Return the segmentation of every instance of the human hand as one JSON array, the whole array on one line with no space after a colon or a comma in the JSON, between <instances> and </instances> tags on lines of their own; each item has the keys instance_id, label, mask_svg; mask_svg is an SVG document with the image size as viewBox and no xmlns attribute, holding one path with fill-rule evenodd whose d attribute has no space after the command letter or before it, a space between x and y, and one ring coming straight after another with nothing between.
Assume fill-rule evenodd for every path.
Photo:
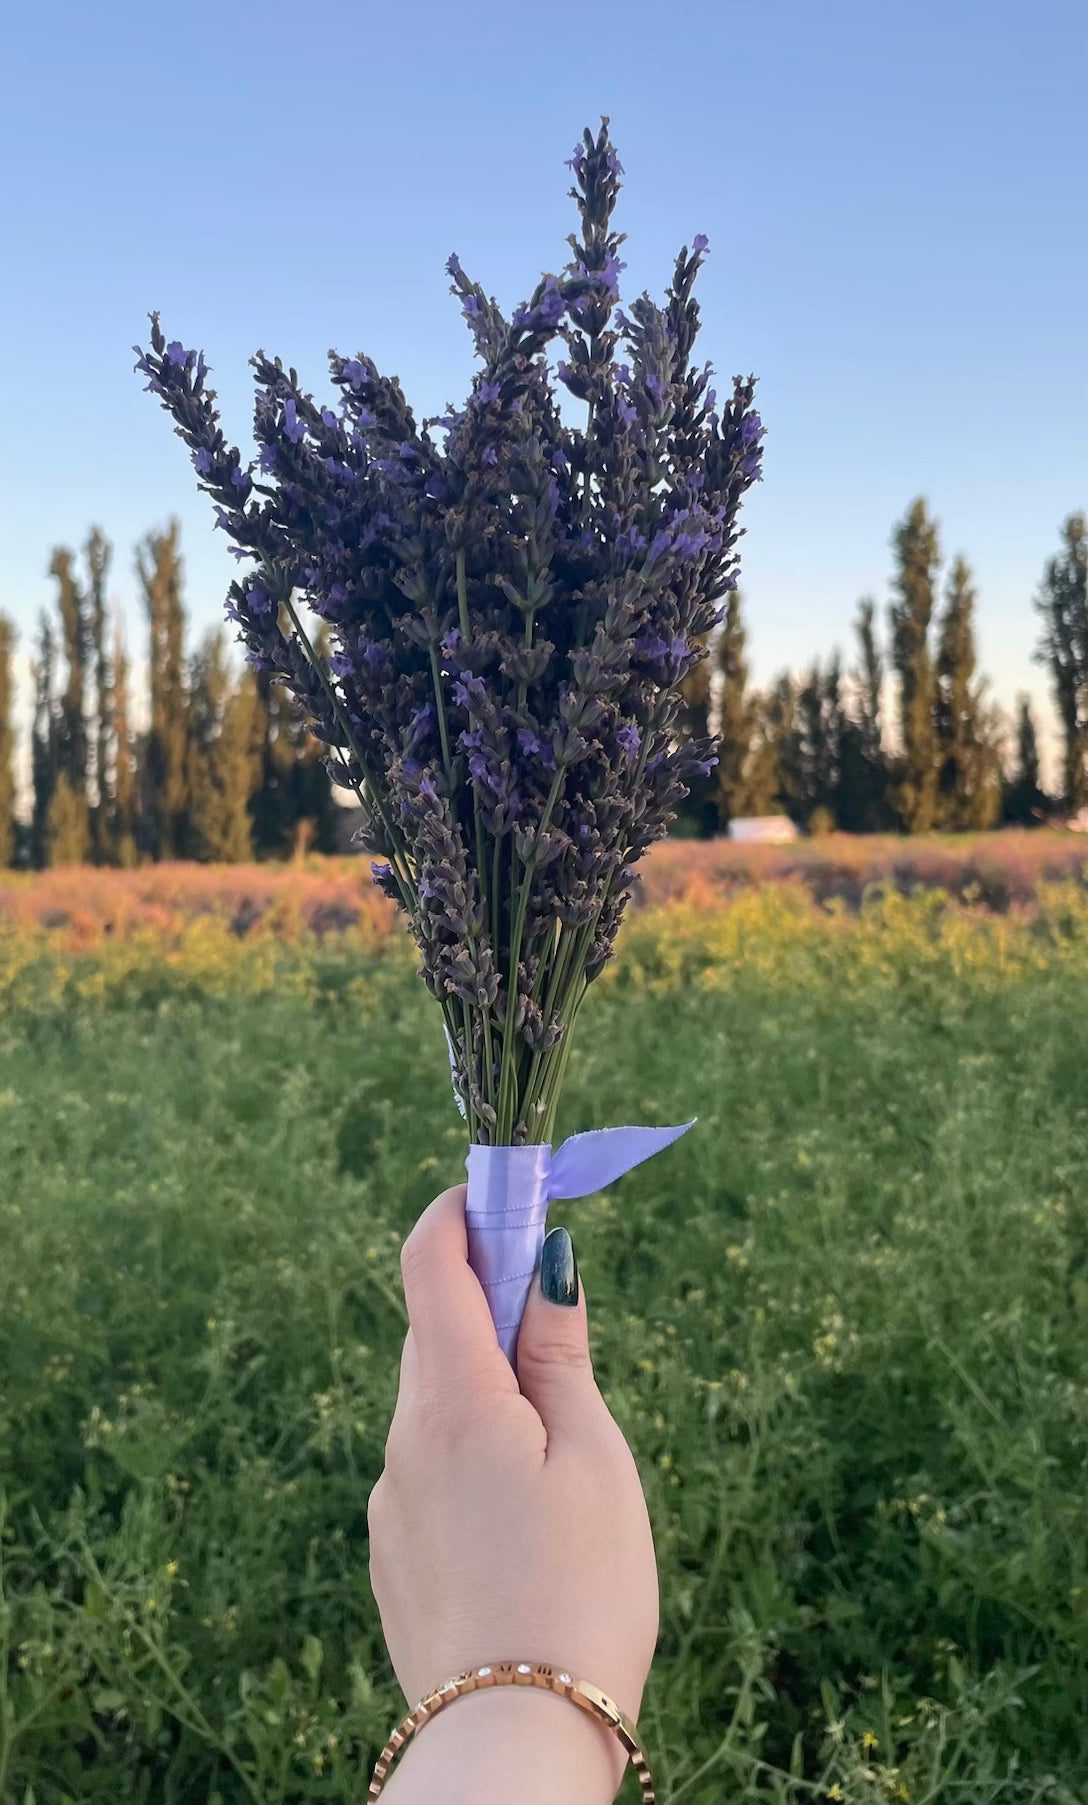
<instances>
[{"instance_id":1,"label":"human hand","mask_svg":"<svg viewBox=\"0 0 1088 1805\"><path fill-rule=\"evenodd\" d=\"M534 1277L519 1334L516 1375L500 1348L485 1295L467 1260L464 1184L441 1193L420 1218L402 1251L402 1273L410 1326L403 1349L398 1400L387 1439L385 1468L371 1493L368 1507L371 1581L393 1667L410 1707L451 1675L490 1661L516 1658L548 1662L594 1683L636 1722L660 1624L658 1582L651 1527L633 1454L594 1381L584 1291L573 1305L548 1303ZM612 1733L550 1693L555 1710L537 1714L551 1745L559 1736L606 1739L616 1792L625 1766L624 1751ZM502 1711L504 1693L516 1710L525 1690L509 1687L468 1695ZM473 1710L462 1699L422 1729L418 1742L435 1737L443 1720Z\"/></svg>"}]
</instances>

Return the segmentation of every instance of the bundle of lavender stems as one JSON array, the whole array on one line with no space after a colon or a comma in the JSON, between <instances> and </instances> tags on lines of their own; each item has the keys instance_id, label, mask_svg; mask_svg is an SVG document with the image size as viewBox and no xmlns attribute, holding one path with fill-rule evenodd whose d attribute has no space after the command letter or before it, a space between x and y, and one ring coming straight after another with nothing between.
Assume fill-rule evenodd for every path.
<instances>
[{"instance_id":1,"label":"bundle of lavender stems","mask_svg":"<svg viewBox=\"0 0 1088 1805\"><path fill-rule=\"evenodd\" d=\"M574 1025L589 987L610 957L643 852L664 834L693 778L715 764L715 741L676 738L681 683L699 662L738 575L736 518L743 493L760 475L764 428L752 405L756 379L734 377L732 398L718 406L710 368L690 361L700 317L691 289L708 245L701 233L678 255L663 307L644 294L619 311L620 235L610 227L622 171L604 119L596 137L588 128L568 164L581 227L561 276L547 275L508 320L452 256L447 266L481 365L464 408L417 423L397 380L381 377L369 357L328 354L338 407L318 406L281 362L256 353L255 465L225 442L204 356L164 337L157 312L136 366L170 415L245 574L230 584L227 607L251 666L286 685L301 705L335 782L357 797L374 881L405 913L422 957L420 974L442 1009L455 1091L468 1131L467 1247L510 1362L552 1198L588 1196L682 1133L685 1127L599 1129L550 1146ZM564 423L556 383L589 410L582 430ZM552 371L547 350L558 340L563 356Z\"/></svg>"}]
</instances>

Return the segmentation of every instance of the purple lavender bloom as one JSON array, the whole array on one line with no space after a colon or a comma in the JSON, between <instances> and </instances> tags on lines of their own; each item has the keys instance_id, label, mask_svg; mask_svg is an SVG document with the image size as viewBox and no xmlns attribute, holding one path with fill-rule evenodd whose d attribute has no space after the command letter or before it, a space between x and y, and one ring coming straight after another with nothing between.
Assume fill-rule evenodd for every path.
<instances>
[{"instance_id":1,"label":"purple lavender bloom","mask_svg":"<svg viewBox=\"0 0 1088 1805\"><path fill-rule=\"evenodd\" d=\"M229 533L234 531L234 522L232 516L218 504L213 504L216 517L216 530L221 529Z\"/></svg>"},{"instance_id":2,"label":"purple lavender bloom","mask_svg":"<svg viewBox=\"0 0 1088 1805\"><path fill-rule=\"evenodd\" d=\"M437 719L434 704L428 703L417 710L413 715L409 724L408 751L414 750L435 724Z\"/></svg>"},{"instance_id":3,"label":"purple lavender bloom","mask_svg":"<svg viewBox=\"0 0 1088 1805\"><path fill-rule=\"evenodd\" d=\"M633 557L637 552L645 550L647 543L646 537L636 526L620 530L616 535L614 541L615 550L620 557L627 558Z\"/></svg>"},{"instance_id":4,"label":"purple lavender bloom","mask_svg":"<svg viewBox=\"0 0 1088 1805\"><path fill-rule=\"evenodd\" d=\"M233 557L244 560L226 609L252 665L285 685L328 750L330 776L374 790L366 853L379 888L406 907L432 995L465 1003L470 1017L454 1052L472 1140L519 1145L540 1124L520 1113L527 1052L551 1059L579 976L594 979L609 956L639 862L708 762L709 736L692 745L676 712L681 683L738 580L735 521L740 496L761 470L763 428L754 408L754 378L734 378L719 411L712 369L691 363L699 315L688 294L709 239L697 234L661 307L642 294L621 311L622 235L612 227L620 164L603 123L569 158L580 225L559 277L544 277L513 315L512 330L451 253L447 277L476 345L469 399L418 426L403 391L367 357L332 354L333 404L323 407L260 352L257 357L257 433L251 459L226 442L212 396L200 393L206 361L154 325L142 373L178 426L203 489L210 490ZM303 581L336 649L314 654L281 618L281 597ZM513 831L519 858L535 848L523 934L515 955L517 865L498 844ZM581 974L555 963L555 920L591 941ZM567 390L590 405L589 427L560 415ZM501 1038L488 1065L480 1016L490 1008ZM538 832L549 794L549 828Z\"/></svg>"},{"instance_id":5,"label":"purple lavender bloom","mask_svg":"<svg viewBox=\"0 0 1088 1805\"><path fill-rule=\"evenodd\" d=\"M284 406L284 435L293 443L298 443L305 434L306 428L304 421L297 418L296 405L292 397L287 397Z\"/></svg>"},{"instance_id":6,"label":"purple lavender bloom","mask_svg":"<svg viewBox=\"0 0 1088 1805\"><path fill-rule=\"evenodd\" d=\"M636 650L648 659L659 661L665 657L668 651L667 642L652 628L644 628L636 637L633 643Z\"/></svg>"},{"instance_id":7,"label":"purple lavender bloom","mask_svg":"<svg viewBox=\"0 0 1088 1805\"><path fill-rule=\"evenodd\" d=\"M564 162L564 166L579 174L584 163L585 153L583 144L579 144L575 146L571 157Z\"/></svg>"}]
</instances>

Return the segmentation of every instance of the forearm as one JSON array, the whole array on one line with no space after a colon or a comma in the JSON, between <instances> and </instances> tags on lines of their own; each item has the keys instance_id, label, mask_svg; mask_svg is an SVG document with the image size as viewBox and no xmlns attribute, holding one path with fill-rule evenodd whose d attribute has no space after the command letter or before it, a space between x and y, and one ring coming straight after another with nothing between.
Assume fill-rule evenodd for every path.
<instances>
[{"instance_id":1,"label":"forearm","mask_svg":"<svg viewBox=\"0 0 1088 1805\"><path fill-rule=\"evenodd\" d=\"M627 1763L624 1749L612 1732L568 1700L544 1688L503 1686L470 1693L446 1706L419 1729L396 1759L381 1796L390 1805L612 1805Z\"/></svg>"}]
</instances>

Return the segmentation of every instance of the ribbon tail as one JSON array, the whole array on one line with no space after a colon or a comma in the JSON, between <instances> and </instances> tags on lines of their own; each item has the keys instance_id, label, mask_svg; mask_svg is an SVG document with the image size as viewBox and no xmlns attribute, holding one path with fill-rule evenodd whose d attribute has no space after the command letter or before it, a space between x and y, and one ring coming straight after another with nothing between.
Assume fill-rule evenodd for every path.
<instances>
[{"instance_id":1,"label":"ribbon tail","mask_svg":"<svg viewBox=\"0 0 1088 1805\"><path fill-rule=\"evenodd\" d=\"M500 1346L516 1370L516 1345L532 1279L540 1259L550 1199L576 1199L596 1192L679 1137L694 1121L671 1128L623 1127L591 1131L570 1137L553 1156L549 1145L505 1146L471 1145L466 1160L468 1183L465 1211L468 1261L484 1290Z\"/></svg>"},{"instance_id":2,"label":"ribbon tail","mask_svg":"<svg viewBox=\"0 0 1088 1805\"><path fill-rule=\"evenodd\" d=\"M572 1199L584 1197L604 1188L687 1132L698 1118L672 1127L616 1127L589 1131L568 1137L552 1157L548 1179L548 1192L551 1199Z\"/></svg>"}]
</instances>

